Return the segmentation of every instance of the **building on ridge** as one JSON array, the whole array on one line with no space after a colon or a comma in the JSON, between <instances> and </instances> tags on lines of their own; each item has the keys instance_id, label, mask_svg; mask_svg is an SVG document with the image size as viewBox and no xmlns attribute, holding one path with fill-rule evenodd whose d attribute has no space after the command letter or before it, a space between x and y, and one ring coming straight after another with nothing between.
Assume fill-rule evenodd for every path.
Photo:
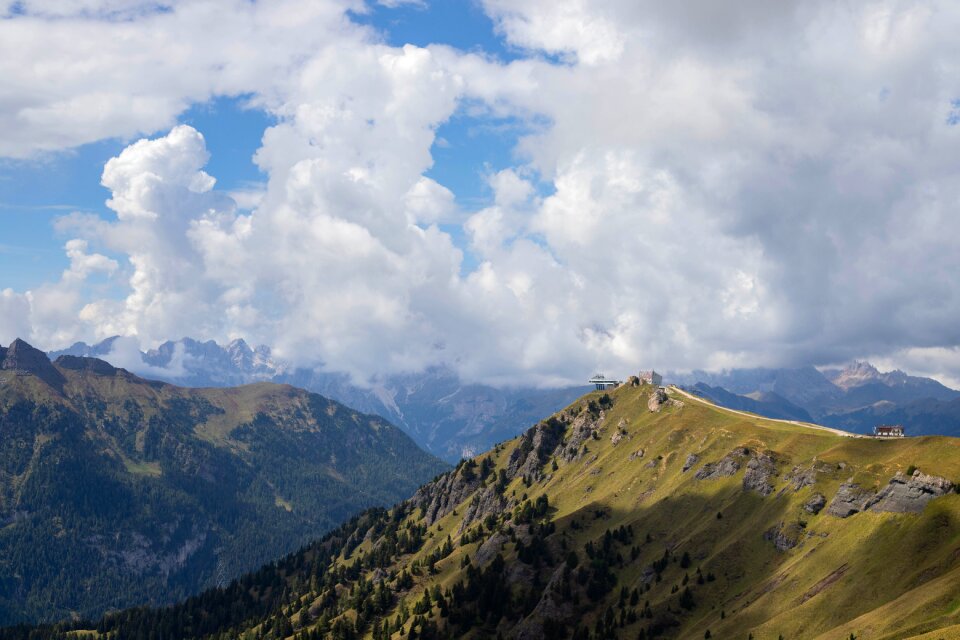
<instances>
[{"instance_id":1,"label":"building on ridge","mask_svg":"<svg viewBox=\"0 0 960 640\"><path fill-rule=\"evenodd\" d=\"M905 437L905 429L900 425L879 425L874 428L874 437L893 438L900 438Z\"/></svg>"},{"instance_id":2,"label":"building on ridge","mask_svg":"<svg viewBox=\"0 0 960 640\"><path fill-rule=\"evenodd\" d=\"M598 373L592 377L588 382L593 385L597 391L611 389L618 387L621 383L620 381L606 377L603 373Z\"/></svg>"},{"instance_id":3,"label":"building on ridge","mask_svg":"<svg viewBox=\"0 0 960 640\"><path fill-rule=\"evenodd\" d=\"M639 371L639 379L642 384L651 384L655 386L662 386L663 381L662 376L652 369L648 371Z\"/></svg>"}]
</instances>

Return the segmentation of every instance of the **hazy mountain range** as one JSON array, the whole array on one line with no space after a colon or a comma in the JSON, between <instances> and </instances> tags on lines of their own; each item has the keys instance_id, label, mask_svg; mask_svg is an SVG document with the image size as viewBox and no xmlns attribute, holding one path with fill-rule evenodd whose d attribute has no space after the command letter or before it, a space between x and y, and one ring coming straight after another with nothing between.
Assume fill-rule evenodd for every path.
<instances>
[{"instance_id":1,"label":"hazy mountain range","mask_svg":"<svg viewBox=\"0 0 960 640\"><path fill-rule=\"evenodd\" d=\"M363 414L318 395L285 385L259 383L241 387L190 389L144 379L98 359L61 355L52 363L44 353L19 340L0 350L0 624L98 615L109 609L146 603L165 604L232 578L292 551L325 533L363 508L391 504L410 495L417 486L448 467L379 416Z\"/></svg>"},{"instance_id":2,"label":"hazy mountain range","mask_svg":"<svg viewBox=\"0 0 960 640\"><path fill-rule=\"evenodd\" d=\"M580 386L556 389L506 388L463 383L452 369L434 368L421 373L386 376L367 388L353 384L347 375L294 367L273 357L268 346L251 347L240 339L223 346L211 341L201 342L188 338L166 342L159 347L142 353L122 338L112 338L93 345L78 343L65 350L50 353L54 358L62 354L96 356L110 361L119 356L126 367L140 374L186 386L228 386L260 381L287 383L318 393L361 411L378 414L402 428L424 449L450 462L484 451L495 443L515 436L539 418L563 407L588 389ZM742 368L718 372L696 371L686 374L668 374L667 382L683 385L719 404L772 417L815 422L867 434L879 423L902 423L911 434L939 434L960 435L960 393L928 378L909 375L901 371L882 372L866 362L855 362L846 368L820 370L812 366L796 368Z\"/></svg>"},{"instance_id":3,"label":"hazy mountain range","mask_svg":"<svg viewBox=\"0 0 960 640\"><path fill-rule=\"evenodd\" d=\"M347 375L294 367L272 356L270 348L265 346L251 347L243 340L235 340L224 346L212 341L201 342L188 338L164 343L155 349L139 353L129 340L111 338L94 345L77 343L67 349L50 353L52 359L61 355L92 356L118 363L141 375L191 387L230 386L259 381L285 383L321 394L360 411L380 415L403 429L424 449L450 462L482 452L497 442L514 437L542 417L556 411L587 391L587 387L544 389L521 387L504 389L478 384L464 384L451 369L435 368L416 374L386 376L367 388L352 384Z\"/></svg>"},{"instance_id":4,"label":"hazy mountain range","mask_svg":"<svg viewBox=\"0 0 960 640\"><path fill-rule=\"evenodd\" d=\"M901 371L882 372L867 362L856 362L845 368L820 370L813 367L770 369L736 369L720 372L695 371L689 374L670 376L671 382L683 385L723 406L751 411L764 416L812 421L860 433L869 433L878 424L902 424L911 435L927 434L960 435L960 391L951 389L932 379L908 375Z\"/></svg>"},{"instance_id":5,"label":"hazy mountain range","mask_svg":"<svg viewBox=\"0 0 960 640\"><path fill-rule=\"evenodd\" d=\"M391 509L367 511L306 548L229 585L168 609L134 609L96 621L0 631L2 640L42 640L88 636L148 640L152 638L372 639L443 640L474 638L605 640L732 638L746 639L955 638L960 627L956 604L960 591L960 502L955 483L960 476L960 439L931 437L878 442L760 418L753 419L643 385L625 385L609 392L594 392L515 438L437 478Z\"/></svg>"}]
</instances>

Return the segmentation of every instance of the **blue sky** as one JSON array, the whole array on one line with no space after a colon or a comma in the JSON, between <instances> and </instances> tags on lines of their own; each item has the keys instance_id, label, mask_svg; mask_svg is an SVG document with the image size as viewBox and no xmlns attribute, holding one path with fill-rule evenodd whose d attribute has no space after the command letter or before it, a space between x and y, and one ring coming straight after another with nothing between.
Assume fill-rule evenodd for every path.
<instances>
[{"instance_id":1,"label":"blue sky","mask_svg":"<svg viewBox=\"0 0 960 640\"><path fill-rule=\"evenodd\" d=\"M960 11L956 2L878 3L741 3L721 13L642 0L366 0L367 12L349 13L359 0L171 0L162 12L144 13L142 0L25 0L0 22L0 156L0 174L0 342L22 335L49 349L120 334L151 344L181 335L222 340L240 336L358 376L451 363L471 379L497 382L523 371L540 385L582 379L585 370L627 371L636 366L675 369L844 362L855 357L960 381L958 194ZM269 196L253 215L233 216L199 171L209 151L207 170L222 191L250 191L271 176ZM115 220L100 182L104 162L125 150L107 178L124 218L121 224L57 226L58 217L77 211ZM264 97L290 125L263 140L272 117L244 106L249 95ZM262 145L265 175L250 162ZM402 49L404 45L447 45L443 50ZM128 149L142 135L153 142Z\"/></svg>"},{"instance_id":2,"label":"blue sky","mask_svg":"<svg viewBox=\"0 0 960 640\"><path fill-rule=\"evenodd\" d=\"M109 139L29 160L0 160L0 217L4 231L0 237L0 287L23 291L57 279L69 263L61 247L66 239L55 231L56 218L77 210L109 217L113 215L104 204L110 193L99 184L103 165L122 150L131 140ZM438 144L433 147L434 165L427 175L453 191L461 208L469 211L481 208L491 200L486 175L517 163L512 148L524 130L518 120L480 121L461 111L437 130ZM372 6L367 14L351 14L353 21L376 28L386 43L394 46L444 44L466 51L480 52L505 62L518 58L522 52L508 45L495 33L492 21L473 0L446 0L428 5ZM247 108L245 96L217 98L207 103L196 104L180 115L177 122L191 125L204 135L211 158L205 170L217 179L217 188L226 191L243 189L266 179L251 160L260 145L263 131L273 123L272 117L260 110ZM460 227L443 226L462 245L464 238ZM464 269L470 269L476 262L467 254ZM145 132L149 138L165 131Z\"/></svg>"}]
</instances>

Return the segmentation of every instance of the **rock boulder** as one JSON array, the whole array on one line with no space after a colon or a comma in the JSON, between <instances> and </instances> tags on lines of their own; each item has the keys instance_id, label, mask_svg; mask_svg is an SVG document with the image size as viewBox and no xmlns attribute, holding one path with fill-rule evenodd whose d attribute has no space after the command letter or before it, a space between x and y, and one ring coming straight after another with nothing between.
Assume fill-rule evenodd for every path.
<instances>
[{"instance_id":1,"label":"rock boulder","mask_svg":"<svg viewBox=\"0 0 960 640\"><path fill-rule=\"evenodd\" d=\"M804 503L803 508L806 512L816 516L826 505L826 498L820 493L815 493Z\"/></svg>"},{"instance_id":2,"label":"rock boulder","mask_svg":"<svg viewBox=\"0 0 960 640\"><path fill-rule=\"evenodd\" d=\"M648 409L652 412L659 412L661 408L669 402L669 398L666 392L663 388L657 388L652 392L648 402Z\"/></svg>"}]
</instances>

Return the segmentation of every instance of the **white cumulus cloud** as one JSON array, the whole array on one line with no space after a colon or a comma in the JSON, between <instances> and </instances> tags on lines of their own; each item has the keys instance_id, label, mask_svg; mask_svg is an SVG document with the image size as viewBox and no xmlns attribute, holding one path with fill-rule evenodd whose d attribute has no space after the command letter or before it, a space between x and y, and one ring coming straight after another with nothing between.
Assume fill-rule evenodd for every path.
<instances>
[{"instance_id":1,"label":"white cumulus cloud","mask_svg":"<svg viewBox=\"0 0 960 640\"><path fill-rule=\"evenodd\" d=\"M18 157L107 137L165 130L133 143L103 168L111 219L72 215L61 220L72 265L60 281L26 293L3 291L4 336L29 328L30 337L51 348L77 337L133 336L147 344L182 335L222 339L240 335L269 344L294 362L349 372L358 378L446 363L474 381L572 382L597 368L623 375L639 367L684 368L831 363L854 357L877 357L957 381L960 237L960 129L951 117L960 93L960 10L951 2L774 3L758 0L720 4L704 0L667 3L625 0L483 0L501 37L525 55L509 63L447 47L393 47L351 22L348 11L366 7L347 1L254 3L227 0L171 4L170 11L152 12L143 3L21 3L22 13L0 22L0 124L6 132L0 154ZM254 158L267 183L235 198L217 190L202 132L173 122L191 102L241 93L276 117ZM449 185L429 177L438 128L456 114L521 123L512 165L485 169L492 198L478 210L463 211ZM108 279L121 294L96 287L98 279Z\"/></svg>"}]
</instances>

